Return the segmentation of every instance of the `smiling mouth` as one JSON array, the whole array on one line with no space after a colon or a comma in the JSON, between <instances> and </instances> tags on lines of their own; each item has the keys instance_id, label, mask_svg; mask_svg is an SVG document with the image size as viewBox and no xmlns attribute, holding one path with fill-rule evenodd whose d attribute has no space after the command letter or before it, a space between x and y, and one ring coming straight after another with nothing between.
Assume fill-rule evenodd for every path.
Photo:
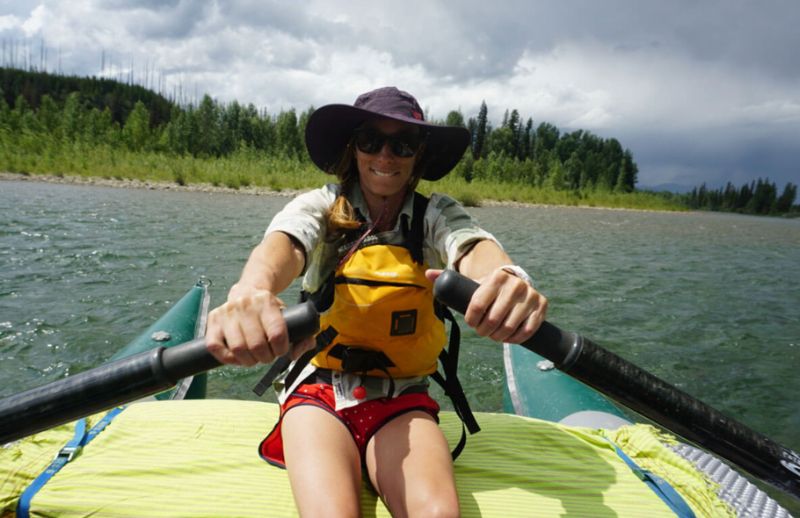
<instances>
[{"instance_id":1,"label":"smiling mouth","mask_svg":"<svg viewBox=\"0 0 800 518\"><path fill-rule=\"evenodd\" d=\"M397 172L385 172L372 169L372 171L376 176L383 177L390 177L394 176L398 174Z\"/></svg>"}]
</instances>

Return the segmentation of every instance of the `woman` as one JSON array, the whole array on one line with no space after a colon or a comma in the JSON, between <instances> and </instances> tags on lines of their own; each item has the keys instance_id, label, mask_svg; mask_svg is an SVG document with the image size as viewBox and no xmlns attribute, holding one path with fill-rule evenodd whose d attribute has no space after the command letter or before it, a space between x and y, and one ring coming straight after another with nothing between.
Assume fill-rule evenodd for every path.
<instances>
[{"instance_id":1,"label":"woman","mask_svg":"<svg viewBox=\"0 0 800 518\"><path fill-rule=\"evenodd\" d=\"M300 195L274 217L262 242L252 251L239 281L231 288L227 302L210 313L207 336L208 349L220 362L245 366L269 362L290 351L278 294L304 272L303 288L322 311L326 341L307 340L291 348L294 360L313 348L313 358L279 393L282 411L279 423L261 446L262 457L287 468L298 509L303 516L359 516L362 469L394 516L458 516L459 510L450 450L438 425L438 405L427 395L427 375L435 369L436 357L444 345L444 326L436 317L430 286L445 266L480 282L464 318L478 334L502 342L521 342L534 334L543 320L548 302L531 285L527 275L512 262L491 234L480 229L462 207L449 197L433 194L429 200L414 194L419 179L438 180L455 166L468 146L469 133L463 128L427 124L417 101L409 94L389 86L360 95L353 105L327 105L315 111L307 122L306 141L310 157L322 170L336 175L340 182ZM403 291L382 296L381 278L392 277L386 289ZM370 302L346 300L365 296ZM354 274L372 279L351 280Z\"/></svg>"}]
</instances>

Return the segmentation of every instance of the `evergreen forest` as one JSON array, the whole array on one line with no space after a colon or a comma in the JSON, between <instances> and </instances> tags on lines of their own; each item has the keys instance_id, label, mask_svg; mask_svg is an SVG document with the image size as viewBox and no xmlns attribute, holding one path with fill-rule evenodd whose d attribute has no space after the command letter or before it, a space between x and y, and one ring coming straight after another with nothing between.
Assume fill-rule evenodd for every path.
<instances>
[{"instance_id":1,"label":"evergreen forest","mask_svg":"<svg viewBox=\"0 0 800 518\"><path fill-rule=\"evenodd\" d=\"M274 113L235 101L223 104L206 95L194 102L177 102L140 85L108 79L79 77L0 67L0 170L33 174L76 175L175 182L179 184L202 183L232 187L262 186L276 190L310 188L331 179L315 169L306 155L303 134L313 107L300 112L292 108ZM694 209L776 215L800 212L795 202L797 187L789 182L782 190L768 180L714 190L703 185L686 194L636 190L638 168L632 153L615 138L602 137L585 130L562 132L553 124L523 117L516 109L506 110L498 127L492 125L485 102L475 116L466 117L457 109L438 122L466 127L472 135L472 145L454 171L435 186L469 204L479 204L482 199L575 205L665 209Z\"/></svg>"}]
</instances>

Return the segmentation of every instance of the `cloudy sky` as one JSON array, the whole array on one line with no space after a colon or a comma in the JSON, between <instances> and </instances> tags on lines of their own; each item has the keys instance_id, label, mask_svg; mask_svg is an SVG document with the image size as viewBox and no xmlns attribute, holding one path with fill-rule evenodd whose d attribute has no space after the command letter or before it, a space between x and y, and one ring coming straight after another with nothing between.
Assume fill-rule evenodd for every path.
<instances>
[{"instance_id":1,"label":"cloudy sky","mask_svg":"<svg viewBox=\"0 0 800 518\"><path fill-rule=\"evenodd\" d=\"M358 93L383 85L396 85L416 95L431 117L444 118L451 109L460 109L466 117L475 116L482 100L488 104L490 117L498 125L505 109L518 109L523 118L551 122L563 130L586 129L603 137L616 137L632 151L640 169L639 186L741 183L765 176L782 186L788 181L800 184L800 3L796 0L569 0L365 1L287 0L76 0L64 1L0 0L0 36L3 42L3 60L25 61L69 74L123 76L132 70L136 79L174 94L178 89L189 97L206 93L221 101L237 100L275 111L341 102L351 103Z\"/></svg>"}]
</instances>

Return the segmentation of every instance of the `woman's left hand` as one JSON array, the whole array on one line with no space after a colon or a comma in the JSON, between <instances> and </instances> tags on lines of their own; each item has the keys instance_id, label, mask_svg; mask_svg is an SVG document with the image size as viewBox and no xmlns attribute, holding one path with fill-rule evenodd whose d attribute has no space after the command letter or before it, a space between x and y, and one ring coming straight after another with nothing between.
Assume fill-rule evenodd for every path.
<instances>
[{"instance_id":1,"label":"woman's left hand","mask_svg":"<svg viewBox=\"0 0 800 518\"><path fill-rule=\"evenodd\" d=\"M499 342L522 343L532 336L538 329L545 318L548 303L546 297L534 289L528 282L498 267L479 281L479 286L472 297L464 317L467 324L474 329L478 335L488 337ZM431 280L435 280L443 270L428 270L425 275Z\"/></svg>"}]
</instances>

